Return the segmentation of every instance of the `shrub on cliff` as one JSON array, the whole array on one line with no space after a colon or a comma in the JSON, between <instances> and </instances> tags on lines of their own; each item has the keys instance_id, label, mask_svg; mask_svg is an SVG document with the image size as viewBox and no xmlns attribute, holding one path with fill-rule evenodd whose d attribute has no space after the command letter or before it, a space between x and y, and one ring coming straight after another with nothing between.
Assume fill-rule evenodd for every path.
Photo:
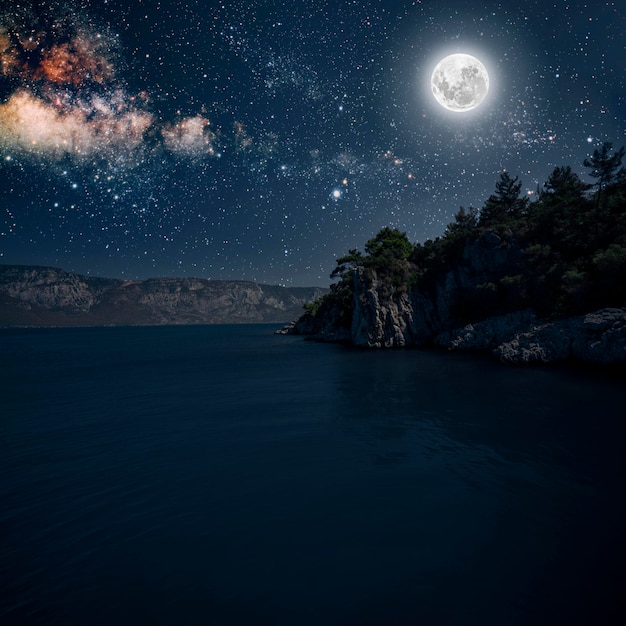
<instances>
[{"instance_id":1,"label":"shrub on cliff","mask_svg":"<svg viewBox=\"0 0 626 626\"><path fill-rule=\"evenodd\" d=\"M408 239L406 233L387 227L383 227L375 237L367 241L365 245L365 250L364 265L372 267L376 269L387 269L392 268L395 263L399 261L407 260L412 252L413 246Z\"/></svg>"},{"instance_id":2,"label":"shrub on cliff","mask_svg":"<svg viewBox=\"0 0 626 626\"><path fill-rule=\"evenodd\" d=\"M339 278L341 283L351 283L356 267L361 267L374 270L386 278L397 288L408 282L409 274L407 262L413 251L414 247L409 240L406 233L385 226L378 232L376 236L366 242L364 248L364 254L356 249L351 249L347 255L337 259L337 265L331 274L331 278Z\"/></svg>"}]
</instances>

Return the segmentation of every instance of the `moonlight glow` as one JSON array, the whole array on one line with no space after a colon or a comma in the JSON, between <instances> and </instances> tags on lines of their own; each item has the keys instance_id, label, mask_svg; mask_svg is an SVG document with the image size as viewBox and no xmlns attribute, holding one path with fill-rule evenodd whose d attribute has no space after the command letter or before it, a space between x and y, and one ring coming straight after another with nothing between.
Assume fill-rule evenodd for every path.
<instances>
[{"instance_id":1,"label":"moonlight glow","mask_svg":"<svg viewBox=\"0 0 626 626\"><path fill-rule=\"evenodd\" d=\"M480 105L488 93L489 87L489 75L484 65L476 58L468 54L452 54L441 60L434 69L431 78L431 86L433 94L438 103L448 110L455 112L465 112L474 109Z\"/></svg>"}]
</instances>

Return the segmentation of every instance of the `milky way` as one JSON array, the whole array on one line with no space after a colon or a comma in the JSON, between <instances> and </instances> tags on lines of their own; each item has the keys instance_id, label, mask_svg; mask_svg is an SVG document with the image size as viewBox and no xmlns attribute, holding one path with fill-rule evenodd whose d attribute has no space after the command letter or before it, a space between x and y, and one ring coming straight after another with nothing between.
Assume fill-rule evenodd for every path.
<instances>
[{"instance_id":1,"label":"milky way","mask_svg":"<svg viewBox=\"0 0 626 626\"><path fill-rule=\"evenodd\" d=\"M0 65L4 79L15 87L0 107L0 135L6 148L43 158L60 159L67 155L75 161L94 159L118 160L121 156L130 159L138 151L157 141L173 153L197 156L214 155L215 134L209 130L210 121L198 115L169 124L160 124L146 105L147 93L135 94L129 91L123 80L119 78L114 58L117 38L92 27L86 28L65 13L58 17L47 15L48 30L29 29L23 25L21 29L8 18L0 29Z\"/></svg>"},{"instance_id":2,"label":"milky way","mask_svg":"<svg viewBox=\"0 0 626 626\"><path fill-rule=\"evenodd\" d=\"M531 198L555 165L569 164L583 174L582 159L602 141L625 144L626 103L623 67L626 21L616 3L581 5L566 2L484 3L388 1L361 3L315 0L305 3L280 2L120 1L63 2L23 2L0 10L0 262L50 264L86 273L114 276L192 275L215 278L238 278L289 284L327 284L336 257L358 246L386 225L404 229L415 242L440 235L460 205L481 206L504 168L519 176ZM438 106L430 91L429 78L437 61L454 52L474 54L486 63L492 83L487 101L462 120Z\"/></svg>"}]
</instances>

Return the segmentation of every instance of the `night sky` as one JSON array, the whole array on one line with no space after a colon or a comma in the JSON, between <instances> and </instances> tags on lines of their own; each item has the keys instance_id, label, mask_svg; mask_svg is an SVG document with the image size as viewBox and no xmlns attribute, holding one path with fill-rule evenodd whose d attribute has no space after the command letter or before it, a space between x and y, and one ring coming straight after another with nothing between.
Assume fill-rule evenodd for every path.
<instances>
[{"instance_id":1,"label":"night sky","mask_svg":"<svg viewBox=\"0 0 626 626\"><path fill-rule=\"evenodd\" d=\"M581 161L606 140L618 147L626 143L626 7L624 1L534 0L498 2L422 0L94 0L37 2L0 0L0 262L56 266L86 274L125 278L172 276L251 280L289 285L328 285L336 257L364 243L385 225L401 229L415 242L441 235L461 205L481 207L503 170L519 176L530 197L558 165L570 165L588 181ZM429 80L437 61L456 51L475 55L489 71L490 89L484 103L470 112L454 113L437 104Z\"/></svg>"}]
</instances>

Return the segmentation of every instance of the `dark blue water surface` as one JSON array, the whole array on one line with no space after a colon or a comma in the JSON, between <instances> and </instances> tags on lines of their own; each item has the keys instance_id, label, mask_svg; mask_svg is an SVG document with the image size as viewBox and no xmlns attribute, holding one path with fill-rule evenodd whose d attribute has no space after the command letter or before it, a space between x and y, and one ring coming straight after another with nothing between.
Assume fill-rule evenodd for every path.
<instances>
[{"instance_id":1,"label":"dark blue water surface","mask_svg":"<svg viewBox=\"0 0 626 626\"><path fill-rule=\"evenodd\" d=\"M462 625L591 624L622 623L626 594L626 420L624 378L563 369L511 368L482 358L417 351L369 352L274 335L272 326L208 326L202 327L0 330L0 624L83 624Z\"/></svg>"}]
</instances>

